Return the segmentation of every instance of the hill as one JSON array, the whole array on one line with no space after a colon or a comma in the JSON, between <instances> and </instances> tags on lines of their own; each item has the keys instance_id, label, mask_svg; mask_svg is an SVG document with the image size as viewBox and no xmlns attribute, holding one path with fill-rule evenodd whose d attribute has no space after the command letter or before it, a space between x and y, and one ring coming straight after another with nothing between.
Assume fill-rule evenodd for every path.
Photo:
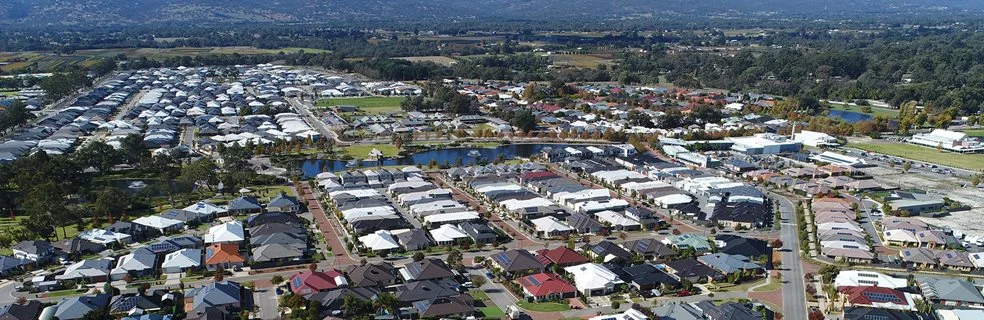
<instances>
[{"instance_id":1,"label":"hill","mask_svg":"<svg viewBox=\"0 0 984 320\"><path fill-rule=\"evenodd\" d=\"M655 19L679 16L722 18L754 17L791 18L825 18L864 15L886 15L979 14L984 7L984 2L972 0L673 0L380 0L173 0L7 0L0 2L0 25L28 27L63 26L132 25L164 24L178 22L203 25L212 24L254 22L277 22L306 23L355 21L410 23L432 21L491 20L561 20L579 18L581 23L611 19Z\"/></svg>"}]
</instances>

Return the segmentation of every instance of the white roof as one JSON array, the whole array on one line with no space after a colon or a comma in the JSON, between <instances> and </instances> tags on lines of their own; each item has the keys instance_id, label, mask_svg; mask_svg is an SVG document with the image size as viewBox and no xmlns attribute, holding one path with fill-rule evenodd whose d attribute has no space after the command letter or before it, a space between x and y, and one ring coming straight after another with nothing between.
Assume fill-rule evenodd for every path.
<instances>
[{"instance_id":1,"label":"white roof","mask_svg":"<svg viewBox=\"0 0 984 320\"><path fill-rule=\"evenodd\" d=\"M941 309L936 311L937 315L938 315L940 320L973 320L984 319L984 310L974 309L976 310L945 310Z\"/></svg>"},{"instance_id":2,"label":"white roof","mask_svg":"<svg viewBox=\"0 0 984 320\"><path fill-rule=\"evenodd\" d=\"M417 188L425 186L432 185L432 183L423 181L401 181L390 184L387 188L387 192L391 192L395 189L400 188Z\"/></svg>"},{"instance_id":3,"label":"white roof","mask_svg":"<svg viewBox=\"0 0 984 320\"><path fill-rule=\"evenodd\" d=\"M454 222L461 222L477 220L480 218L479 214L475 212L471 211L466 212L444 213L431 215L424 217L424 221L428 224L434 224Z\"/></svg>"},{"instance_id":4,"label":"white roof","mask_svg":"<svg viewBox=\"0 0 984 320\"><path fill-rule=\"evenodd\" d=\"M412 205L408 207L410 212L417 213L436 211L452 209L461 209L466 207L458 202L454 200L449 199L447 200L441 200L425 203Z\"/></svg>"},{"instance_id":5,"label":"white roof","mask_svg":"<svg viewBox=\"0 0 984 320\"><path fill-rule=\"evenodd\" d=\"M162 268L180 267L178 268L196 267L201 265L202 255L202 249L181 249L181 250L170 253L166 255L162 264Z\"/></svg>"},{"instance_id":6,"label":"white roof","mask_svg":"<svg viewBox=\"0 0 984 320\"><path fill-rule=\"evenodd\" d=\"M605 211L595 213L595 214L599 221L605 222L609 222L612 226L640 226L639 222L614 211L607 210Z\"/></svg>"},{"instance_id":7,"label":"white roof","mask_svg":"<svg viewBox=\"0 0 984 320\"><path fill-rule=\"evenodd\" d=\"M227 212L227 209L221 207L211 203L203 201L200 201L197 203L189 206L183 209L183 210L195 213L202 215L209 215L222 214Z\"/></svg>"},{"instance_id":8,"label":"white roof","mask_svg":"<svg viewBox=\"0 0 984 320\"><path fill-rule=\"evenodd\" d=\"M237 242L245 241L245 232L243 224L238 221L232 221L219 225L210 227L207 234L203 238L205 243Z\"/></svg>"},{"instance_id":9,"label":"white roof","mask_svg":"<svg viewBox=\"0 0 984 320\"><path fill-rule=\"evenodd\" d=\"M154 215L137 218L131 222L146 226L151 228L159 230L185 224L181 221Z\"/></svg>"},{"instance_id":10,"label":"white roof","mask_svg":"<svg viewBox=\"0 0 984 320\"><path fill-rule=\"evenodd\" d=\"M78 238L90 241L96 243L105 245L114 242L127 242L132 236L127 234L122 233L118 233L102 229L93 229L80 233L78 236Z\"/></svg>"},{"instance_id":11,"label":"white roof","mask_svg":"<svg viewBox=\"0 0 984 320\"><path fill-rule=\"evenodd\" d=\"M520 186L515 184L492 184L490 185L482 186L475 189L476 192L481 193L486 193L494 191L509 190L519 190L524 189Z\"/></svg>"},{"instance_id":12,"label":"white roof","mask_svg":"<svg viewBox=\"0 0 984 320\"><path fill-rule=\"evenodd\" d=\"M843 222L830 222L828 223L823 223L817 224L817 230L843 230L862 231L860 227L853 223Z\"/></svg>"},{"instance_id":13,"label":"white roof","mask_svg":"<svg viewBox=\"0 0 984 320\"><path fill-rule=\"evenodd\" d=\"M392 207L386 206L380 206L378 207L359 208L349 209L341 212L344 219L350 221L358 219L364 217L386 216L395 215L396 211Z\"/></svg>"},{"instance_id":14,"label":"white roof","mask_svg":"<svg viewBox=\"0 0 984 320\"><path fill-rule=\"evenodd\" d=\"M83 260L68 266L63 274L55 276L56 279L73 279L87 277L107 276L109 269L112 262L112 258L104 258L99 260Z\"/></svg>"},{"instance_id":15,"label":"white roof","mask_svg":"<svg viewBox=\"0 0 984 320\"><path fill-rule=\"evenodd\" d=\"M334 199L340 195L346 194L360 198L370 197L380 195L377 191L373 189L348 189L346 190L342 190L330 192L329 195L330 198Z\"/></svg>"},{"instance_id":16,"label":"white roof","mask_svg":"<svg viewBox=\"0 0 984 320\"><path fill-rule=\"evenodd\" d=\"M858 249L866 251L870 251L870 247L866 244L859 243L854 241L849 241L835 240L833 241L821 241L821 247L826 248L851 249Z\"/></svg>"},{"instance_id":17,"label":"white roof","mask_svg":"<svg viewBox=\"0 0 984 320\"><path fill-rule=\"evenodd\" d=\"M447 195L451 194L451 191L447 189L429 189L431 190L424 191L401 194L397 195L397 200L402 203L414 201L422 199L432 198L439 195Z\"/></svg>"},{"instance_id":18,"label":"white roof","mask_svg":"<svg viewBox=\"0 0 984 320\"><path fill-rule=\"evenodd\" d=\"M610 288L617 284L623 283L616 274L599 264L593 263L588 263L579 265L567 267L563 269L574 277L575 286L579 291L583 291L606 288Z\"/></svg>"},{"instance_id":19,"label":"white roof","mask_svg":"<svg viewBox=\"0 0 984 320\"><path fill-rule=\"evenodd\" d=\"M386 230L379 230L374 233L359 237L359 241L366 247L374 251L389 250L399 248L399 244L393 237L390 231Z\"/></svg>"},{"instance_id":20,"label":"white roof","mask_svg":"<svg viewBox=\"0 0 984 320\"><path fill-rule=\"evenodd\" d=\"M536 230L544 232L549 233L557 231L569 231L573 229L570 226L552 216L548 216L530 220L531 223L535 226Z\"/></svg>"},{"instance_id":21,"label":"white roof","mask_svg":"<svg viewBox=\"0 0 984 320\"><path fill-rule=\"evenodd\" d=\"M898 229L893 230L885 230L883 233L884 242L885 241L906 242L917 243L919 242L914 233L910 232L906 230Z\"/></svg>"},{"instance_id":22,"label":"white roof","mask_svg":"<svg viewBox=\"0 0 984 320\"><path fill-rule=\"evenodd\" d=\"M665 182L659 181L650 181L646 182L631 182L625 183L620 186L627 191L636 190L643 190L660 188L671 187L671 185Z\"/></svg>"},{"instance_id":23,"label":"white roof","mask_svg":"<svg viewBox=\"0 0 984 320\"><path fill-rule=\"evenodd\" d=\"M501 201L500 204L506 207L507 210L512 211L524 208L528 208L555 205L555 203L545 198L542 197L532 198L533 199L522 200L512 199Z\"/></svg>"},{"instance_id":24,"label":"white roof","mask_svg":"<svg viewBox=\"0 0 984 320\"><path fill-rule=\"evenodd\" d=\"M908 286L907 279L891 277L881 273L869 271L844 270L837 275L834 281L834 287L849 286L873 286L887 288L900 288Z\"/></svg>"},{"instance_id":25,"label":"white roof","mask_svg":"<svg viewBox=\"0 0 984 320\"><path fill-rule=\"evenodd\" d=\"M596 211L629 206L627 200L617 199L608 199L610 200L598 201L588 201L577 203L574 206L575 210L580 211Z\"/></svg>"},{"instance_id":26,"label":"white roof","mask_svg":"<svg viewBox=\"0 0 984 320\"><path fill-rule=\"evenodd\" d=\"M690 196L685 194L673 194L655 198L654 201L655 203L660 204L664 206L678 204L683 204L688 203L692 200Z\"/></svg>"},{"instance_id":27,"label":"white roof","mask_svg":"<svg viewBox=\"0 0 984 320\"><path fill-rule=\"evenodd\" d=\"M452 224L445 224L436 229L430 230L431 237L438 243L453 242L458 239L466 238L469 236L460 228Z\"/></svg>"},{"instance_id":28,"label":"white roof","mask_svg":"<svg viewBox=\"0 0 984 320\"><path fill-rule=\"evenodd\" d=\"M115 268L110 272L113 274L117 274L126 273L130 271L140 271L155 268L156 255L142 250L139 250L127 255L121 256L118 260Z\"/></svg>"},{"instance_id":29,"label":"white roof","mask_svg":"<svg viewBox=\"0 0 984 320\"><path fill-rule=\"evenodd\" d=\"M582 199L586 199L604 197L610 197L610 191L607 189L586 189L581 191L573 192L562 192L554 194L552 198L557 201L561 201L569 199L573 200Z\"/></svg>"}]
</instances>

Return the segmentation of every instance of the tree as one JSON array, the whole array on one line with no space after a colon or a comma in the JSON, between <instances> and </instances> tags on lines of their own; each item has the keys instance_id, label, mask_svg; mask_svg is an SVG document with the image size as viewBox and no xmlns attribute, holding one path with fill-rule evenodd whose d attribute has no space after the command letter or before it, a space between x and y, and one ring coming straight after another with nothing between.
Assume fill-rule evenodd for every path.
<instances>
[{"instance_id":1,"label":"tree","mask_svg":"<svg viewBox=\"0 0 984 320\"><path fill-rule=\"evenodd\" d=\"M903 173L907 173L911 168L912 164L911 165L911 161L905 161L902 166L902 169Z\"/></svg>"},{"instance_id":2,"label":"tree","mask_svg":"<svg viewBox=\"0 0 984 320\"><path fill-rule=\"evenodd\" d=\"M776 239L771 242L772 249L773 248L777 249L782 248L783 244L783 243L780 239Z\"/></svg>"},{"instance_id":3,"label":"tree","mask_svg":"<svg viewBox=\"0 0 984 320\"><path fill-rule=\"evenodd\" d=\"M416 262L422 261L425 257L424 253L417 251L419 252L415 252L412 256L413 261L418 261Z\"/></svg>"},{"instance_id":4,"label":"tree","mask_svg":"<svg viewBox=\"0 0 984 320\"><path fill-rule=\"evenodd\" d=\"M537 125L537 121L535 117L531 111L527 110L521 110L513 115L513 117L510 121L510 124L518 128L525 133L527 133L535 129Z\"/></svg>"},{"instance_id":5,"label":"tree","mask_svg":"<svg viewBox=\"0 0 984 320\"><path fill-rule=\"evenodd\" d=\"M388 292L383 292L377 296L377 299L373 303L373 307L378 310L382 309L386 311L390 314L398 314L396 309L399 303L399 300L392 293Z\"/></svg>"},{"instance_id":6,"label":"tree","mask_svg":"<svg viewBox=\"0 0 984 320\"><path fill-rule=\"evenodd\" d=\"M457 249L453 248L448 252L447 262L452 268L459 269L463 268L462 260L463 258L462 252Z\"/></svg>"},{"instance_id":7,"label":"tree","mask_svg":"<svg viewBox=\"0 0 984 320\"><path fill-rule=\"evenodd\" d=\"M98 320L113 319L114 317L109 314L108 308L102 308L98 309L95 309L85 314L85 316L80 320Z\"/></svg>"},{"instance_id":8,"label":"tree","mask_svg":"<svg viewBox=\"0 0 984 320\"><path fill-rule=\"evenodd\" d=\"M212 191L213 190L212 186L217 185L219 181L218 170L218 166L211 160L207 158L203 158L186 166L181 170L181 174L178 178L178 180L188 185L197 186L202 190Z\"/></svg>"},{"instance_id":9,"label":"tree","mask_svg":"<svg viewBox=\"0 0 984 320\"><path fill-rule=\"evenodd\" d=\"M271 283L276 286L277 285L279 285L285 281L284 277L280 275L276 275L271 278Z\"/></svg>"},{"instance_id":10,"label":"tree","mask_svg":"<svg viewBox=\"0 0 984 320\"><path fill-rule=\"evenodd\" d=\"M479 288L483 286L486 282L486 278L484 276L480 275L473 275L469 278L475 288Z\"/></svg>"}]
</instances>

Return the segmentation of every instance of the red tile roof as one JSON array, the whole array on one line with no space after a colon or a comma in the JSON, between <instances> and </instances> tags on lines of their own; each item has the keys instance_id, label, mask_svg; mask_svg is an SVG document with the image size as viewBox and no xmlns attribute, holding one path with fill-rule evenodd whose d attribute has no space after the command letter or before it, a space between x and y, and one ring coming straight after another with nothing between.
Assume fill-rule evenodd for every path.
<instances>
[{"instance_id":1,"label":"red tile roof","mask_svg":"<svg viewBox=\"0 0 984 320\"><path fill-rule=\"evenodd\" d=\"M545 265L555 264L564 266L580 264L589 262L589 260L575 251L563 246L553 249L543 249L536 251L538 260Z\"/></svg>"},{"instance_id":2,"label":"red tile roof","mask_svg":"<svg viewBox=\"0 0 984 320\"><path fill-rule=\"evenodd\" d=\"M531 294L536 297L545 297L554 294L568 294L576 292L575 288L555 274L551 273L539 273L515 279L515 282L524 288Z\"/></svg>"},{"instance_id":3,"label":"red tile roof","mask_svg":"<svg viewBox=\"0 0 984 320\"><path fill-rule=\"evenodd\" d=\"M846 296L849 303L857 305L872 305L876 303L884 304L885 303L890 303L902 306L908 305L908 302L903 292L894 289L868 286L842 286L837 289Z\"/></svg>"},{"instance_id":4,"label":"red tile roof","mask_svg":"<svg viewBox=\"0 0 984 320\"><path fill-rule=\"evenodd\" d=\"M313 271L306 271L296 274L291 277L289 282L291 290L296 294L303 295L307 295L323 291L331 290L343 286L347 285L347 281L345 281L342 273L333 269L325 272Z\"/></svg>"}]
</instances>

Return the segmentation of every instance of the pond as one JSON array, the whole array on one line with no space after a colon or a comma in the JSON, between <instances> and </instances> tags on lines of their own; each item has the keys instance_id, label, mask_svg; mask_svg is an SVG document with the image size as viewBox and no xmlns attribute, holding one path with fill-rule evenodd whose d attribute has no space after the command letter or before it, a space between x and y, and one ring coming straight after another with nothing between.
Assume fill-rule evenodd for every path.
<instances>
[{"instance_id":1,"label":"pond","mask_svg":"<svg viewBox=\"0 0 984 320\"><path fill-rule=\"evenodd\" d=\"M873 116L868 114L851 111L841 110L837 110L833 109L828 111L828 116L832 118L838 118L848 123L853 124L859 122L873 119Z\"/></svg>"},{"instance_id":2,"label":"pond","mask_svg":"<svg viewBox=\"0 0 984 320\"><path fill-rule=\"evenodd\" d=\"M537 154L547 147L556 148L563 148L569 146L565 144L510 144L491 148L453 148L423 151L404 158L390 158L378 161L363 160L361 166L365 168L379 166L398 166L407 165L426 166L433 160L440 164L453 163L459 158L465 166L485 162L491 162L501 155L506 159L525 158ZM300 160L299 166L303 174L304 179L312 178L322 172L335 172L355 168L355 161L320 159L310 159L308 160Z\"/></svg>"}]
</instances>

